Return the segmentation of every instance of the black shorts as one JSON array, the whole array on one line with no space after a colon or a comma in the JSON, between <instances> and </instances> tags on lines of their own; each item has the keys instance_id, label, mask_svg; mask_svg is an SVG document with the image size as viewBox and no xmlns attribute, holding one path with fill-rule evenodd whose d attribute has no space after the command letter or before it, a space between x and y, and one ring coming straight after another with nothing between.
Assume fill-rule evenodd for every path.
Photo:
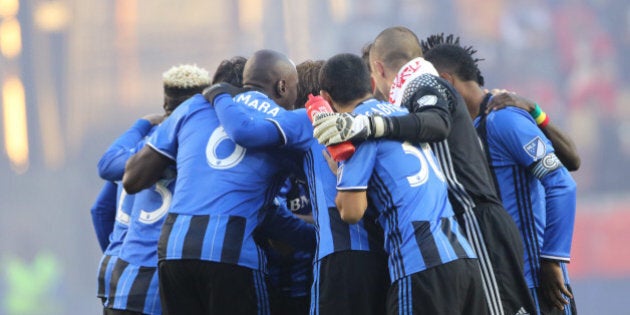
<instances>
[{"instance_id":1,"label":"black shorts","mask_svg":"<svg viewBox=\"0 0 630 315\"><path fill-rule=\"evenodd\" d=\"M464 230L465 234L479 259L481 271L481 278L486 300L492 314L500 314L499 308L503 309L503 314L517 314L518 312L535 314L535 305L524 276L523 266L524 262L524 252L522 239L519 231L513 219L502 206L494 203L478 203L469 217L465 212L456 216L458 222Z\"/></svg>"},{"instance_id":2,"label":"black shorts","mask_svg":"<svg viewBox=\"0 0 630 315\"><path fill-rule=\"evenodd\" d=\"M385 314L385 303L389 279L387 264L387 256L382 252L354 251L343 251L331 254L316 262L314 266L314 281L312 289L311 314L318 315L335 314L359 314L366 315L377 314Z\"/></svg>"},{"instance_id":3,"label":"black shorts","mask_svg":"<svg viewBox=\"0 0 630 315\"><path fill-rule=\"evenodd\" d=\"M402 314L409 315L413 314L450 315L467 315L471 314L484 315L489 312L484 297L483 289L481 285L478 270L478 263L476 259L459 259L454 261L425 270L402 278L393 283L388 292L387 299L387 314L395 315Z\"/></svg>"},{"instance_id":4,"label":"black shorts","mask_svg":"<svg viewBox=\"0 0 630 315\"><path fill-rule=\"evenodd\" d=\"M270 298L271 312L274 315L305 315L309 314L310 300L310 296L295 297L291 297L279 294L272 294Z\"/></svg>"},{"instance_id":5,"label":"black shorts","mask_svg":"<svg viewBox=\"0 0 630 315\"><path fill-rule=\"evenodd\" d=\"M171 315L207 314L226 315L239 314L248 315L269 314L269 302L264 274L259 271L232 264L221 263L199 260L161 260L158 265L160 294L163 313Z\"/></svg>"}]
</instances>

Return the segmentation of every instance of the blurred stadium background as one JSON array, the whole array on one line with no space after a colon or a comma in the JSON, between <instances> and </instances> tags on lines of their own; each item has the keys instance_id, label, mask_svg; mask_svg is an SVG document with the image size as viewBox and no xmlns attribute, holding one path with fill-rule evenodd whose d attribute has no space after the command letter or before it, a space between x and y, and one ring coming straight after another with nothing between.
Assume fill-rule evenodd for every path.
<instances>
[{"instance_id":1,"label":"blurred stadium background","mask_svg":"<svg viewBox=\"0 0 630 315\"><path fill-rule=\"evenodd\" d=\"M153 1L0 0L0 235L0 314L97 314L101 311L95 295L96 268L101 254L91 225L89 209L102 184L96 173L96 163L109 144L143 114L161 111L162 97L161 74L173 65L192 62L212 72L221 60L238 54L246 57L259 48L271 48L285 52L298 62L329 57L338 52L357 52L383 28L395 25L409 26L421 39L435 32L456 33L464 44L476 46L488 87L508 88L538 101L556 123L573 136L582 157L582 167L574 176L579 186L578 215L570 270L580 314L630 314L625 303L630 292L630 252L627 233L630 222L630 5L627 0L327 0L269 0Z\"/></svg>"}]
</instances>

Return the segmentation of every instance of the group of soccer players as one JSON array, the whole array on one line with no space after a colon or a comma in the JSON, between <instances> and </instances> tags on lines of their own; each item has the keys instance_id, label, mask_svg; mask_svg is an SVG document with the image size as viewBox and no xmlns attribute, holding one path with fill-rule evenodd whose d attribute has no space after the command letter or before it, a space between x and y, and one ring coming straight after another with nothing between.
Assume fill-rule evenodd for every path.
<instances>
[{"instance_id":1,"label":"group of soccer players","mask_svg":"<svg viewBox=\"0 0 630 315\"><path fill-rule=\"evenodd\" d=\"M92 209L95 229L104 254L98 270L98 293L106 314L576 314L567 272L575 212L575 185L568 171L578 169L580 160L570 139L551 124L548 117L536 103L510 92L487 93L472 47L462 47L454 36L434 35L421 42L407 27L386 28L359 54L337 54L324 61L306 61L296 66L287 56L273 50L259 50L249 58L235 57L221 62L211 80L208 72L193 65L177 66L164 73L164 114L144 116L110 146L99 162L99 175L107 181ZM353 155L338 161L325 148L349 142L355 147ZM310 115L303 107L310 101L328 102L336 111Z\"/></svg>"}]
</instances>

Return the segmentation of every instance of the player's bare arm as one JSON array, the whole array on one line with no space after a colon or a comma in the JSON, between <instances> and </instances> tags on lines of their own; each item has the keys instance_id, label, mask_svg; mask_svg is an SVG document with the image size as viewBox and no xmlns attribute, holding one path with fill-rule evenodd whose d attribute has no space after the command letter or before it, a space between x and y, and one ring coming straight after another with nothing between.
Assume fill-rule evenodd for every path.
<instances>
[{"instance_id":1,"label":"player's bare arm","mask_svg":"<svg viewBox=\"0 0 630 315\"><path fill-rule=\"evenodd\" d=\"M126 164L125 171L123 178L123 185L128 194L133 194L149 187L157 182L162 176L163 172L168 165L172 164L172 160L161 154L151 147L149 146L144 146L138 153L129 158Z\"/></svg>"},{"instance_id":2,"label":"player's bare arm","mask_svg":"<svg viewBox=\"0 0 630 315\"><path fill-rule=\"evenodd\" d=\"M360 191L338 191L335 201L338 209L340 213L341 219L345 222L349 224L354 224L361 220L367 208L367 195L365 189Z\"/></svg>"}]
</instances>

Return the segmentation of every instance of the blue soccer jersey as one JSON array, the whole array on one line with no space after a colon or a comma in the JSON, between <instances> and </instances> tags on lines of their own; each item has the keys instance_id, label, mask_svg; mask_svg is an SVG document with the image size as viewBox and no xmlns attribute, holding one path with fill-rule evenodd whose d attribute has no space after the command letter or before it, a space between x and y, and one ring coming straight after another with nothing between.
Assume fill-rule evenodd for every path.
<instances>
[{"instance_id":1,"label":"blue soccer jersey","mask_svg":"<svg viewBox=\"0 0 630 315\"><path fill-rule=\"evenodd\" d=\"M416 145L383 139L358 143L355 154L349 159L341 163L338 173L337 189L341 191L366 190L372 205L379 214L378 220L385 233L385 248L389 255L388 264L392 283L401 278L424 270L462 258L475 258L474 253L455 220L452 208L448 200L447 187L444 177L428 144ZM407 111L387 103L371 99L357 106L353 112L358 114L405 115Z\"/></svg>"},{"instance_id":2,"label":"blue soccer jersey","mask_svg":"<svg viewBox=\"0 0 630 315\"><path fill-rule=\"evenodd\" d=\"M133 126L122 135L111 145L98 162L99 175L103 178L108 180L117 182L117 193L116 197L117 207L113 229L109 237L109 243L106 249L99 265L98 276L98 291L97 296L101 298L107 298L111 289L111 282L112 274L122 247L123 241L125 240L130 222L130 217L134 201L135 195L127 195L120 181L123 177L125 165L130 156L134 154L136 148L154 128L148 120L144 119L139 119Z\"/></svg>"},{"instance_id":3,"label":"blue soccer jersey","mask_svg":"<svg viewBox=\"0 0 630 315\"><path fill-rule=\"evenodd\" d=\"M109 237L113 229L116 213L116 204L117 188L118 190L117 183L106 181L91 209L91 213L94 229L100 246L103 252L105 251L109 244Z\"/></svg>"},{"instance_id":4,"label":"blue soccer jersey","mask_svg":"<svg viewBox=\"0 0 630 315\"><path fill-rule=\"evenodd\" d=\"M146 119L138 119L133 126L117 139L113 143L102 156L98 163L98 171L101 178L111 181L121 181L123 176L125 165L130 156L134 154L134 150L139 142L145 138L153 129L153 125Z\"/></svg>"},{"instance_id":5,"label":"blue soccer jersey","mask_svg":"<svg viewBox=\"0 0 630 315\"><path fill-rule=\"evenodd\" d=\"M115 220L113 230L109 237L109 244L105 251L100 263L97 276L98 289L97 296L100 298L107 298L109 293L110 283L113 268L119 255L122 244L126 236L129 226L131 209L133 205L134 195L127 195L123 188L122 184L118 182L117 203L117 207Z\"/></svg>"},{"instance_id":6,"label":"blue soccer jersey","mask_svg":"<svg viewBox=\"0 0 630 315\"><path fill-rule=\"evenodd\" d=\"M163 223L173 198L173 193L175 184L174 169L170 178L163 178L151 187L143 190L135 194L133 207L131 212L129 229L121 249L119 256L128 262L141 266L152 267L156 267L158 262L157 251L157 247Z\"/></svg>"},{"instance_id":7,"label":"blue soccer jersey","mask_svg":"<svg viewBox=\"0 0 630 315\"><path fill-rule=\"evenodd\" d=\"M309 189L311 196L311 203L313 207L313 215L318 231L318 245L315 257L320 260L331 254L348 250L371 251L383 251L383 234L374 217L366 216L354 225L342 221L335 202L336 190L336 175L331 171L323 154L325 147L314 140L308 150L304 155L304 168L307 174Z\"/></svg>"},{"instance_id":8,"label":"blue soccer jersey","mask_svg":"<svg viewBox=\"0 0 630 315\"><path fill-rule=\"evenodd\" d=\"M150 187L139 192L134 195L134 203L131 211L129 228L120 250L119 257L113 269L108 302L108 307L115 309L133 311L145 314L161 314L161 308L157 276L157 248L162 226L171 203L175 180L175 169L170 167L166 169L164 178ZM138 149L143 146L145 142L141 142Z\"/></svg>"},{"instance_id":9,"label":"blue soccer jersey","mask_svg":"<svg viewBox=\"0 0 630 315\"><path fill-rule=\"evenodd\" d=\"M304 174L306 175L315 224L318 232L318 245L315 257L317 261L332 253L350 250L382 250L382 233L373 220L362 220L355 224L348 224L342 221L334 201L336 194L335 184L336 177L329 167L323 153L326 148L313 138L313 127L304 109L289 111L280 108L274 116L266 118L274 124L265 123L251 117L253 110L247 108L257 108L256 104L245 106L240 106L225 95L215 98L215 106L217 113L230 137L237 142L246 146L261 147L283 144L284 152L301 151ZM233 100L239 100L238 96Z\"/></svg>"},{"instance_id":10,"label":"blue soccer jersey","mask_svg":"<svg viewBox=\"0 0 630 315\"><path fill-rule=\"evenodd\" d=\"M312 209L310 201L310 195L308 191L308 185L304 174L297 175L295 174L291 174L284 183L277 198L281 201L285 202L287 207L292 213L300 215L312 215Z\"/></svg>"},{"instance_id":11,"label":"blue soccer jersey","mask_svg":"<svg viewBox=\"0 0 630 315\"><path fill-rule=\"evenodd\" d=\"M478 118L474 121L481 138L485 139L491 165L495 175L503 204L518 226L524 243L525 276L530 288L539 286L539 277L540 259L545 258L568 262L570 257L571 241L573 232L576 203L576 186L570 175L555 155L551 143L539 128L529 113L517 108L509 107L503 110L491 112L484 120ZM482 121L485 125L485 130L481 130Z\"/></svg>"},{"instance_id":12,"label":"blue soccer jersey","mask_svg":"<svg viewBox=\"0 0 630 315\"><path fill-rule=\"evenodd\" d=\"M160 125L149 139L147 144L161 154L173 160L177 167L177 180L170 210L163 227L158 248L159 259L197 259L234 264L257 270L264 270L265 262L264 254L254 241L252 234L259 222L259 211L273 200L281 183L280 172L284 163L282 157L270 150L260 149L247 149L235 144L228 136L220 124L214 108L199 93L183 103ZM245 105L259 104L256 114L272 118L279 108L271 99L259 92L252 91L244 93Z\"/></svg>"},{"instance_id":13,"label":"blue soccer jersey","mask_svg":"<svg viewBox=\"0 0 630 315\"><path fill-rule=\"evenodd\" d=\"M299 249L294 248L288 253L281 252L273 247L269 246L266 251L268 256L268 262L269 280L272 287L285 296L292 297L300 297L309 295L313 277L312 278L314 250ZM307 184L301 176L291 175L285 182L276 200L280 206L286 207L292 214L307 215L312 215ZM312 235L314 241L316 236L314 232Z\"/></svg>"}]
</instances>

